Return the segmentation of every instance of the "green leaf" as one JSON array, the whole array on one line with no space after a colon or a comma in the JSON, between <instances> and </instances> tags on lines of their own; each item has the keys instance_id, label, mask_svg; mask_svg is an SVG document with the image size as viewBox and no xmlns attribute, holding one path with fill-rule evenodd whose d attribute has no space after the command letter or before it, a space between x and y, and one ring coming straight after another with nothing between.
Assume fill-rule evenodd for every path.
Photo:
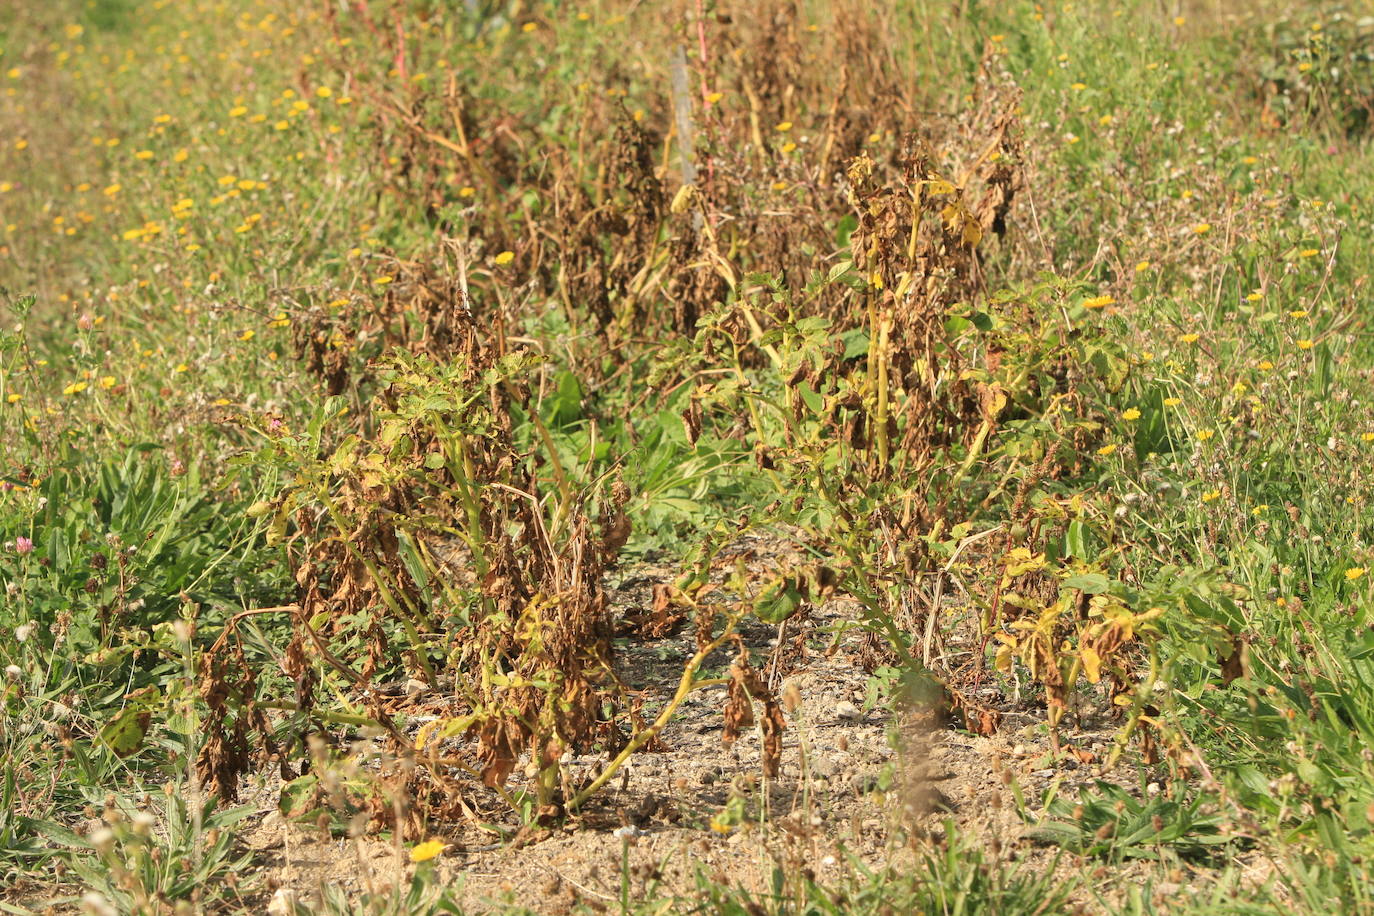
<instances>
[{"instance_id":1,"label":"green leaf","mask_svg":"<svg viewBox=\"0 0 1374 916\"><path fill-rule=\"evenodd\" d=\"M1096 573L1090 573L1073 576L1063 581L1062 587L1077 589L1088 594L1100 594L1106 592L1110 586L1110 582L1104 575Z\"/></svg>"},{"instance_id":2,"label":"green leaf","mask_svg":"<svg viewBox=\"0 0 1374 916\"><path fill-rule=\"evenodd\" d=\"M151 711L141 704L131 704L123 709L116 717L100 729L99 737L118 757L126 757L138 751L143 745L151 719Z\"/></svg>"}]
</instances>

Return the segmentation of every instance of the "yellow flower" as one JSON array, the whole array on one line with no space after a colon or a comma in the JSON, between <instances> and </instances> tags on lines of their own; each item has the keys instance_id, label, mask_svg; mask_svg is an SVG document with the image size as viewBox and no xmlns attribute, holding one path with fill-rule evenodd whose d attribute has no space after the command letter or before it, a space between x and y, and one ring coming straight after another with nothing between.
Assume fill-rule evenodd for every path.
<instances>
[{"instance_id":1,"label":"yellow flower","mask_svg":"<svg viewBox=\"0 0 1374 916\"><path fill-rule=\"evenodd\" d=\"M719 92L712 92L707 97L707 103L713 105L721 101L723 94Z\"/></svg>"},{"instance_id":2,"label":"yellow flower","mask_svg":"<svg viewBox=\"0 0 1374 916\"><path fill-rule=\"evenodd\" d=\"M374 281L374 285L383 286L391 283L395 279L391 276L379 276Z\"/></svg>"},{"instance_id":3,"label":"yellow flower","mask_svg":"<svg viewBox=\"0 0 1374 916\"><path fill-rule=\"evenodd\" d=\"M17 402L22 399L22 395L15 393L8 394L6 399L8 404L13 404Z\"/></svg>"},{"instance_id":4,"label":"yellow flower","mask_svg":"<svg viewBox=\"0 0 1374 916\"><path fill-rule=\"evenodd\" d=\"M459 197L464 198L469 198L475 195L476 189L471 186L463 186L458 193Z\"/></svg>"},{"instance_id":5,"label":"yellow flower","mask_svg":"<svg viewBox=\"0 0 1374 916\"><path fill-rule=\"evenodd\" d=\"M1195 333L1188 333L1180 336L1179 341L1186 344L1194 343L1199 339L1199 335Z\"/></svg>"},{"instance_id":6,"label":"yellow flower","mask_svg":"<svg viewBox=\"0 0 1374 916\"><path fill-rule=\"evenodd\" d=\"M1194 226L1192 230L1196 235L1203 235L1209 232L1212 228L1209 223L1201 223Z\"/></svg>"},{"instance_id":7,"label":"yellow flower","mask_svg":"<svg viewBox=\"0 0 1374 916\"><path fill-rule=\"evenodd\" d=\"M1260 361L1257 365L1258 368L1263 371L1273 371L1274 365L1268 358Z\"/></svg>"},{"instance_id":8,"label":"yellow flower","mask_svg":"<svg viewBox=\"0 0 1374 916\"><path fill-rule=\"evenodd\" d=\"M315 90L315 94L318 98L325 99L332 97L332 90L326 86L320 86Z\"/></svg>"},{"instance_id":9,"label":"yellow flower","mask_svg":"<svg viewBox=\"0 0 1374 916\"><path fill-rule=\"evenodd\" d=\"M774 126L775 131L780 132L786 132L791 130L793 126L792 122L788 121L783 121Z\"/></svg>"},{"instance_id":10,"label":"yellow flower","mask_svg":"<svg viewBox=\"0 0 1374 916\"><path fill-rule=\"evenodd\" d=\"M1363 567L1353 567L1346 570L1344 574L1346 579L1349 581L1354 581L1360 578L1366 574L1367 569Z\"/></svg>"},{"instance_id":11,"label":"yellow flower","mask_svg":"<svg viewBox=\"0 0 1374 916\"><path fill-rule=\"evenodd\" d=\"M99 381L100 387L103 389L111 389L116 383L116 379L112 376L104 376Z\"/></svg>"},{"instance_id":12,"label":"yellow flower","mask_svg":"<svg viewBox=\"0 0 1374 916\"><path fill-rule=\"evenodd\" d=\"M1300 339L1295 342L1299 349L1304 350L1310 350L1314 345L1313 341L1309 339Z\"/></svg>"},{"instance_id":13,"label":"yellow flower","mask_svg":"<svg viewBox=\"0 0 1374 916\"><path fill-rule=\"evenodd\" d=\"M246 329L239 335L238 339L245 342L249 341L255 336L255 332L251 329Z\"/></svg>"},{"instance_id":14,"label":"yellow flower","mask_svg":"<svg viewBox=\"0 0 1374 916\"><path fill-rule=\"evenodd\" d=\"M1116 300L1111 295L1101 295L1084 300L1083 306L1088 309L1098 309L1114 303Z\"/></svg>"},{"instance_id":15,"label":"yellow flower","mask_svg":"<svg viewBox=\"0 0 1374 916\"><path fill-rule=\"evenodd\" d=\"M1300 252L1300 257L1305 258L1313 257L1321 253L1319 249L1305 249Z\"/></svg>"},{"instance_id":16,"label":"yellow flower","mask_svg":"<svg viewBox=\"0 0 1374 916\"><path fill-rule=\"evenodd\" d=\"M1290 318L1297 319L1305 318L1309 314L1308 310L1302 309L1297 310L1292 310L1288 313Z\"/></svg>"},{"instance_id":17,"label":"yellow flower","mask_svg":"<svg viewBox=\"0 0 1374 916\"><path fill-rule=\"evenodd\" d=\"M438 840L430 840L419 844L410 851L409 857L412 862L417 863L429 861L441 855L445 848L445 844Z\"/></svg>"},{"instance_id":18,"label":"yellow flower","mask_svg":"<svg viewBox=\"0 0 1374 916\"><path fill-rule=\"evenodd\" d=\"M279 120L272 125L276 131L284 131L289 129L290 125L288 121L284 120Z\"/></svg>"},{"instance_id":19,"label":"yellow flower","mask_svg":"<svg viewBox=\"0 0 1374 916\"><path fill-rule=\"evenodd\" d=\"M1139 419L1142 413L1136 408L1132 407L1122 412L1121 416L1123 420L1132 421Z\"/></svg>"},{"instance_id":20,"label":"yellow flower","mask_svg":"<svg viewBox=\"0 0 1374 916\"><path fill-rule=\"evenodd\" d=\"M1097 454L1104 457L1109 456L1117 450L1118 446L1116 442L1102 447L1097 450Z\"/></svg>"},{"instance_id":21,"label":"yellow flower","mask_svg":"<svg viewBox=\"0 0 1374 916\"><path fill-rule=\"evenodd\" d=\"M1135 266L1135 272L1142 272L1150 268L1151 262L1147 260L1140 260Z\"/></svg>"},{"instance_id":22,"label":"yellow flower","mask_svg":"<svg viewBox=\"0 0 1374 916\"><path fill-rule=\"evenodd\" d=\"M1264 297L1260 291L1257 290L1250 293L1246 296L1247 301L1255 302L1260 300Z\"/></svg>"},{"instance_id":23,"label":"yellow flower","mask_svg":"<svg viewBox=\"0 0 1374 916\"><path fill-rule=\"evenodd\" d=\"M248 110L246 106L239 105L230 109L228 113L230 118L235 118L240 117L246 114Z\"/></svg>"},{"instance_id":24,"label":"yellow flower","mask_svg":"<svg viewBox=\"0 0 1374 916\"><path fill-rule=\"evenodd\" d=\"M63 391L63 394L69 396L82 392L87 388L87 383L84 381L79 381L66 386Z\"/></svg>"},{"instance_id":25,"label":"yellow flower","mask_svg":"<svg viewBox=\"0 0 1374 916\"><path fill-rule=\"evenodd\" d=\"M1362 434L1361 439L1365 442L1374 442L1374 432L1367 432Z\"/></svg>"},{"instance_id":26,"label":"yellow flower","mask_svg":"<svg viewBox=\"0 0 1374 916\"><path fill-rule=\"evenodd\" d=\"M512 251L506 250L496 255L493 260L495 264L502 266L511 263L514 259L515 255Z\"/></svg>"},{"instance_id":27,"label":"yellow flower","mask_svg":"<svg viewBox=\"0 0 1374 916\"><path fill-rule=\"evenodd\" d=\"M1198 440L1204 442L1210 440L1215 435L1215 431L1211 429L1206 429L1198 431L1197 436Z\"/></svg>"},{"instance_id":28,"label":"yellow flower","mask_svg":"<svg viewBox=\"0 0 1374 916\"><path fill-rule=\"evenodd\" d=\"M1174 397L1168 397L1163 400L1163 405L1171 407L1179 405L1181 403L1181 399Z\"/></svg>"},{"instance_id":29,"label":"yellow flower","mask_svg":"<svg viewBox=\"0 0 1374 916\"><path fill-rule=\"evenodd\" d=\"M1221 494L1219 490L1212 490L1202 494L1201 499L1204 503L1208 503L1219 498Z\"/></svg>"}]
</instances>

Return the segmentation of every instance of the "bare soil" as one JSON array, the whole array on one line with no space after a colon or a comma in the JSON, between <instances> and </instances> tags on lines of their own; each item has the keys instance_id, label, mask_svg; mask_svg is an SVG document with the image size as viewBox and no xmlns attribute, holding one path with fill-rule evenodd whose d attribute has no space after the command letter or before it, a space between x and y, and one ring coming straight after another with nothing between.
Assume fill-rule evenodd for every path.
<instances>
[{"instance_id":1,"label":"bare soil","mask_svg":"<svg viewBox=\"0 0 1374 916\"><path fill-rule=\"evenodd\" d=\"M838 599L811 610L804 620L791 620L779 654L779 628L758 624L741 634L780 693L794 685L801 702L788 715L781 774L762 779L760 735L752 729L728 746L722 740L725 686L704 688L690 697L663 735L663 749L635 755L584 815L555 830L519 834L517 823L507 825L517 841L494 844L492 834L463 825L436 827L436 835L450 844L437 866L473 912L496 910L514 904L556 914L579 902L594 904L685 895L705 883L764 891L777 868L808 871L824 884L861 864L876 868L909 860L922 843L939 842L947 821L978 842L992 860L1026 861L1031 867L1081 871L1083 863L1027 841L1012 786L1033 809L1052 782L1067 793L1104 776L1097 767L1114 735L1114 723L1086 721L1060 735L1065 750L1055 754L1043 725L1045 711L1033 702L997 702L1003 721L998 733L985 737L943 726L902 727L872 691L861 630L843 628L855 610ZM270 877L269 883L307 901L325 884L355 893L398 881L412 867L398 847L380 840L325 838L309 825L288 823L274 810L278 784L267 778L257 788L265 813L252 819L242 838ZM646 710L667 699L693 649L690 628L660 639L631 638L622 648L623 676L650 695ZM649 607L654 582L670 581L676 569L644 565L623 576L612 594L620 614ZM750 820L726 831L710 823L734 796L744 797ZM736 546L754 566L776 562L778 546L757 541ZM1113 896L1143 879L1148 868L1112 869ZM570 772L592 774L605 758L573 758ZM1114 780L1139 787L1139 773L1119 768ZM1163 885L1166 892L1188 881L1175 872ZM713 667L723 671L731 659L724 651Z\"/></svg>"}]
</instances>

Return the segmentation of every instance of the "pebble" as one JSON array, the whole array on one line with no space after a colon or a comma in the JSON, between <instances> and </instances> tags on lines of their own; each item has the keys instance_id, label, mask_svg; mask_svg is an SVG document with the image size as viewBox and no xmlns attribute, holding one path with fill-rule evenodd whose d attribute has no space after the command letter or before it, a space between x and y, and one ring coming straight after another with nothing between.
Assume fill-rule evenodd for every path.
<instances>
[{"instance_id":1,"label":"pebble","mask_svg":"<svg viewBox=\"0 0 1374 916\"><path fill-rule=\"evenodd\" d=\"M835 715L842 721L855 722L862 718L863 714L861 710L852 702L845 700L840 700L835 707Z\"/></svg>"}]
</instances>

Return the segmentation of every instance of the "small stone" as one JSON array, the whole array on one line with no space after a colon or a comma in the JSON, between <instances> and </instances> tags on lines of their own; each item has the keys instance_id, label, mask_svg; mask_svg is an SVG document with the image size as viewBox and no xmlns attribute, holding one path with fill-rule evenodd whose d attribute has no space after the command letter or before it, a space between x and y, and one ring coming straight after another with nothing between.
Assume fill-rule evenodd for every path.
<instances>
[{"instance_id":1,"label":"small stone","mask_svg":"<svg viewBox=\"0 0 1374 916\"><path fill-rule=\"evenodd\" d=\"M811 774L818 777L828 778L834 776L839 770L839 766L837 762L834 758L824 755L817 755L809 761Z\"/></svg>"},{"instance_id":2,"label":"small stone","mask_svg":"<svg viewBox=\"0 0 1374 916\"><path fill-rule=\"evenodd\" d=\"M1016 757L1024 757L1027 753L1025 746L1022 744L1016 744L1011 751L1012 755Z\"/></svg>"},{"instance_id":3,"label":"small stone","mask_svg":"<svg viewBox=\"0 0 1374 916\"><path fill-rule=\"evenodd\" d=\"M840 700L835 707L835 713L838 719L842 721L853 722L860 720L863 716L862 711L853 703L847 700Z\"/></svg>"},{"instance_id":4,"label":"small stone","mask_svg":"<svg viewBox=\"0 0 1374 916\"><path fill-rule=\"evenodd\" d=\"M297 911L296 892L290 888L282 887L277 890L268 904L266 909L269 916L293 916Z\"/></svg>"}]
</instances>

